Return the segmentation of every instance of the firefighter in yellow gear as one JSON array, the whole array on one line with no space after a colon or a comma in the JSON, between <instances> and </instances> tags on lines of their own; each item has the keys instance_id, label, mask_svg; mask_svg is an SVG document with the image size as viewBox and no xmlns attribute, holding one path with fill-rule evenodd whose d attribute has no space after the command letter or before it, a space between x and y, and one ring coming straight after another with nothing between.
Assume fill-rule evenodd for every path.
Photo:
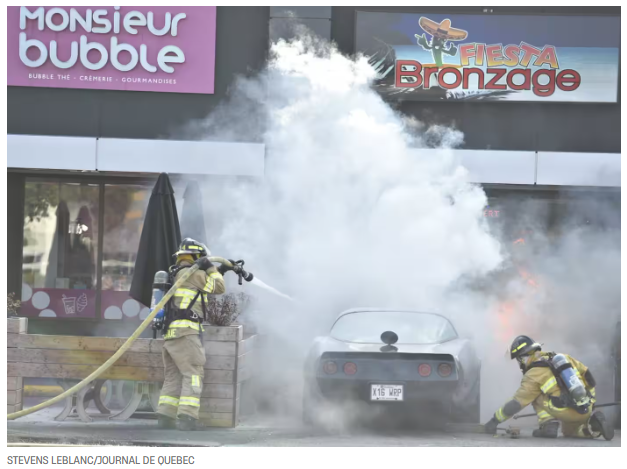
<instances>
[{"instance_id":1,"label":"firefighter in yellow gear","mask_svg":"<svg viewBox=\"0 0 627 469\"><path fill-rule=\"evenodd\" d=\"M186 280L176 291L165 312L163 358L165 369L165 378L157 410L160 428L176 428L177 419L179 430L193 430L197 428L204 374L204 367L206 360L204 347L201 339L202 327L208 295L219 295L225 292L224 274L227 268L222 266L218 270L208 258L209 252L205 245L189 238L184 240L175 256L176 264L170 268L171 281L176 282L183 274L185 269L190 267L196 262L200 268Z\"/></svg>"},{"instance_id":2,"label":"firefighter in yellow gear","mask_svg":"<svg viewBox=\"0 0 627 469\"><path fill-rule=\"evenodd\" d=\"M521 384L511 400L497 410L492 418L485 426L486 433L495 434L498 425L512 417L528 405L532 405L538 416L539 426L533 433L534 437L557 438L560 422L564 437L587 438L597 438L601 436L610 441L614 435L614 430L601 411L593 411L593 406L596 401L595 389L596 383L589 369L583 364L567 354L556 354L548 352L542 352L541 345L527 336L519 336L511 344L510 357L517 360L523 374ZM567 385L563 378L565 369L573 378ZM578 382L580 391L576 400L572 395L574 387ZM556 367L555 357L559 355L562 364Z\"/></svg>"}]
</instances>

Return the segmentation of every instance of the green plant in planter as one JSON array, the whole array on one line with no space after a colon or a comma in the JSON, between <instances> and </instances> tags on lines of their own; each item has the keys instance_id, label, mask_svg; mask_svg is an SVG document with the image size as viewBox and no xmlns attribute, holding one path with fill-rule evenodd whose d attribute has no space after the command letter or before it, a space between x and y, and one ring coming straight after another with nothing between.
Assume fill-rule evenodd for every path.
<instances>
[{"instance_id":1,"label":"green plant in planter","mask_svg":"<svg viewBox=\"0 0 627 469\"><path fill-rule=\"evenodd\" d=\"M7 316L10 317L16 317L19 309L21 305L21 301L16 299L15 297L15 293L9 293L8 296L8 301Z\"/></svg>"},{"instance_id":2,"label":"green plant in planter","mask_svg":"<svg viewBox=\"0 0 627 469\"><path fill-rule=\"evenodd\" d=\"M228 326L234 323L241 313L246 310L250 301L250 297L242 292L236 294L230 293L217 297L209 297L207 303L207 314L206 321L213 326Z\"/></svg>"}]
</instances>

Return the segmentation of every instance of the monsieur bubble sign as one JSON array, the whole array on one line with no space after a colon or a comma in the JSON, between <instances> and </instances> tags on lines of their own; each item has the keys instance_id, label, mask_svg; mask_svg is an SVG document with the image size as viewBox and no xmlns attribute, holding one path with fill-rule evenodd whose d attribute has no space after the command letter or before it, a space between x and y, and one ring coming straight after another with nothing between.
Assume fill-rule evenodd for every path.
<instances>
[{"instance_id":1,"label":"monsieur bubble sign","mask_svg":"<svg viewBox=\"0 0 627 469\"><path fill-rule=\"evenodd\" d=\"M212 94L214 90L216 7L176 7L31 7L8 7L8 85L59 88L82 88L116 90Z\"/></svg>"},{"instance_id":2,"label":"monsieur bubble sign","mask_svg":"<svg viewBox=\"0 0 627 469\"><path fill-rule=\"evenodd\" d=\"M595 102L617 102L620 36L620 17L598 16L456 15L430 13L414 14L371 12L358 12L356 26L356 43L358 51L364 53L379 75L374 85L381 94L389 99L436 100L530 101Z\"/></svg>"}]
</instances>

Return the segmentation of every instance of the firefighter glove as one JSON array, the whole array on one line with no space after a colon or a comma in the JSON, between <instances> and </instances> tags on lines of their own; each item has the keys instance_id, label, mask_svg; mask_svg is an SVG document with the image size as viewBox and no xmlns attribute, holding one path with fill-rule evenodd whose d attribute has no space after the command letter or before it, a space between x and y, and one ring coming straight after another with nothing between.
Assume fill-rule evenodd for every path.
<instances>
[{"instance_id":1,"label":"firefighter glove","mask_svg":"<svg viewBox=\"0 0 627 469\"><path fill-rule=\"evenodd\" d=\"M213 267L213 264L208 257L201 257L194 263L198 265L199 269L205 271Z\"/></svg>"},{"instance_id":2,"label":"firefighter glove","mask_svg":"<svg viewBox=\"0 0 627 469\"><path fill-rule=\"evenodd\" d=\"M233 270L233 266L235 265L235 261L231 259L228 259L228 261L233 265L231 266L230 266L226 264L222 264L218 267L218 271L221 275L225 275L225 273L231 270Z\"/></svg>"}]
</instances>

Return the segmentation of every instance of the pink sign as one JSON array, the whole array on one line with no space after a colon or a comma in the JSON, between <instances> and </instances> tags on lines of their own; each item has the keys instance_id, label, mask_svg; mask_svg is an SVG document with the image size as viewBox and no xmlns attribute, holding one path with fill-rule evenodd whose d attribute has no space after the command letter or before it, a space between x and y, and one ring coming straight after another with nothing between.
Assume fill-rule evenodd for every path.
<instances>
[{"instance_id":1,"label":"pink sign","mask_svg":"<svg viewBox=\"0 0 627 469\"><path fill-rule=\"evenodd\" d=\"M214 90L216 24L216 6L196 7L180 6L162 7L28 7L8 7L8 85L59 88L77 88L140 91L212 94Z\"/></svg>"},{"instance_id":2,"label":"pink sign","mask_svg":"<svg viewBox=\"0 0 627 469\"><path fill-rule=\"evenodd\" d=\"M27 299L23 299L20 310L20 315L30 317L34 316L50 318L94 318L96 315L96 291L84 289L65 289L38 288L30 290L32 295Z\"/></svg>"},{"instance_id":3,"label":"pink sign","mask_svg":"<svg viewBox=\"0 0 627 469\"><path fill-rule=\"evenodd\" d=\"M97 294L96 290L77 289L32 288L23 284L23 294L20 312L20 316L50 318L96 318ZM117 320L128 319L142 322L148 315L151 310L130 297L128 291L119 291L103 290L101 294L100 308L102 312L100 317L109 320ZM24 297L24 292L28 292L28 296Z\"/></svg>"}]
</instances>

